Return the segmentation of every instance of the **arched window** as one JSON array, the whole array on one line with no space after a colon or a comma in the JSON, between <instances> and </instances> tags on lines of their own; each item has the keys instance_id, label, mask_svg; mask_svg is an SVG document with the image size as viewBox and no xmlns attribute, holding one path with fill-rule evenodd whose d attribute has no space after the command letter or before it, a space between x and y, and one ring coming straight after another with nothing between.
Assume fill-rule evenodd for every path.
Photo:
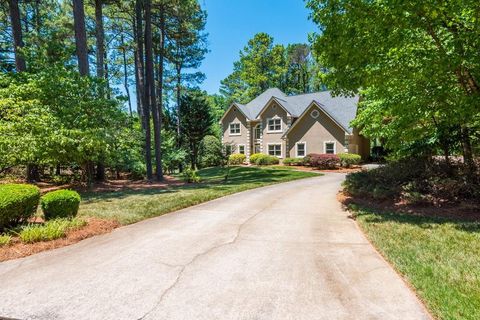
<instances>
[{"instance_id":1,"label":"arched window","mask_svg":"<svg viewBox=\"0 0 480 320\"><path fill-rule=\"evenodd\" d=\"M257 140L262 138L262 130L261 125L260 123L256 125L254 129L254 138Z\"/></svg>"}]
</instances>

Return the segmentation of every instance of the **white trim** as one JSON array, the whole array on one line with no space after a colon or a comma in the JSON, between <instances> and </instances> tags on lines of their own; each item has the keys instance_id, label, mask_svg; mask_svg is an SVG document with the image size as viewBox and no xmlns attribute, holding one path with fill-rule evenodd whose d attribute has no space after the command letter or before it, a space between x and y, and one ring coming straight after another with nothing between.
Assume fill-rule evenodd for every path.
<instances>
[{"instance_id":1,"label":"white trim","mask_svg":"<svg viewBox=\"0 0 480 320\"><path fill-rule=\"evenodd\" d=\"M302 158L306 156L307 152L307 145L306 141L300 141L295 143L295 154L297 158ZM298 153L298 144L304 144L304 154L303 156L299 156Z\"/></svg>"},{"instance_id":2,"label":"white trim","mask_svg":"<svg viewBox=\"0 0 480 320\"><path fill-rule=\"evenodd\" d=\"M266 130L267 128L266 132L269 133L282 133L283 131L283 123L282 118L278 116L275 116L271 118L266 118ZM280 120L280 130L270 130L269 121L272 120Z\"/></svg>"},{"instance_id":3,"label":"white trim","mask_svg":"<svg viewBox=\"0 0 480 320\"><path fill-rule=\"evenodd\" d=\"M327 154L327 150L326 145L328 143L333 143L334 147L333 154L334 154L338 153L336 151L336 141L324 141L323 145L324 147L324 154Z\"/></svg>"},{"instance_id":4,"label":"white trim","mask_svg":"<svg viewBox=\"0 0 480 320\"><path fill-rule=\"evenodd\" d=\"M241 129L242 125L241 127L241 122L231 122L230 124L229 122L228 133L229 131L229 136L240 136L242 135L241 131L242 131ZM231 125L233 124L238 124L239 126L239 133L231 133Z\"/></svg>"},{"instance_id":5,"label":"white trim","mask_svg":"<svg viewBox=\"0 0 480 320\"><path fill-rule=\"evenodd\" d=\"M246 155L247 154L246 149L246 145L244 144L239 144L237 145L238 149L237 147L238 150L236 150L237 152L235 153L241 154L240 151L240 150L241 145L244 149L244 153L242 153Z\"/></svg>"},{"instance_id":6,"label":"white trim","mask_svg":"<svg viewBox=\"0 0 480 320\"><path fill-rule=\"evenodd\" d=\"M272 145L280 145L280 156L275 156L278 158L283 158L283 144L281 143L267 143L267 150L266 154L269 155L270 155L269 152L269 146Z\"/></svg>"}]
</instances>

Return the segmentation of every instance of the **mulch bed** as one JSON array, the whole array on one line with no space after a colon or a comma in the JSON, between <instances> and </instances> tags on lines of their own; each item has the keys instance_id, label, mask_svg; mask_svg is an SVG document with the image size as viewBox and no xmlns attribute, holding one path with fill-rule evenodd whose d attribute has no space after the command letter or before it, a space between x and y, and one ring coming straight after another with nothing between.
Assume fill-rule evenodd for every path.
<instances>
[{"instance_id":1,"label":"mulch bed","mask_svg":"<svg viewBox=\"0 0 480 320\"><path fill-rule=\"evenodd\" d=\"M342 173L348 173L357 172L362 170L362 166L353 166L350 168L341 168L325 170L321 169L318 169L314 167L304 166L297 166L291 165L293 166L288 166L295 169L296 170L314 172L323 172Z\"/></svg>"},{"instance_id":2,"label":"mulch bed","mask_svg":"<svg viewBox=\"0 0 480 320\"><path fill-rule=\"evenodd\" d=\"M50 241L39 242L28 244L23 243L16 239L12 239L13 243L9 245L0 247L0 262L24 257L44 251L62 247L70 245L90 237L111 232L114 229L120 226L120 225L117 221L94 218L89 218L87 221L87 225L79 229L68 232L66 237Z\"/></svg>"},{"instance_id":3,"label":"mulch bed","mask_svg":"<svg viewBox=\"0 0 480 320\"><path fill-rule=\"evenodd\" d=\"M114 180L110 180L100 183L95 183L89 190L85 184L74 184L56 185L46 182L41 182L35 183L40 189L42 194L52 191L63 189L72 189L81 192L111 192L131 190L138 191L138 190L161 189L171 186L176 186L183 185L184 182L170 176L164 176L164 181L158 182L153 181L151 182L144 180L130 180L126 179Z\"/></svg>"},{"instance_id":4,"label":"mulch bed","mask_svg":"<svg viewBox=\"0 0 480 320\"><path fill-rule=\"evenodd\" d=\"M396 212L406 214L410 214L418 216L431 217L438 217L456 220L480 221L480 208L478 204L463 202L453 205L446 205L441 207L430 205L413 205L400 202L388 201L381 201L364 197L353 197L341 191L337 195L337 200L345 206L352 204L374 209L385 212Z\"/></svg>"}]
</instances>

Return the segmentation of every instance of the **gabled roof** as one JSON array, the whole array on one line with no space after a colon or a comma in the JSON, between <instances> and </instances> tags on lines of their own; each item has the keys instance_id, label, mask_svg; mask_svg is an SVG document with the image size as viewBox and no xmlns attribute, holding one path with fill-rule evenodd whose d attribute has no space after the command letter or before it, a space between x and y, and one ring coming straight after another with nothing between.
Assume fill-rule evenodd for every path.
<instances>
[{"instance_id":1,"label":"gabled roof","mask_svg":"<svg viewBox=\"0 0 480 320\"><path fill-rule=\"evenodd\" d=\"M350 134L352 130L350 123L356 115L359 96L348 97L346 96L332 96L331 92L327 91L305 94L288 96L277 88L270 88L245 105L236 105L249 120L254 120L258 118L260 113L273 97L288 113L294 117L298 117L315 101L321 106L322 110L326 113L336 122Z\"/></svg>"}]
</instances>

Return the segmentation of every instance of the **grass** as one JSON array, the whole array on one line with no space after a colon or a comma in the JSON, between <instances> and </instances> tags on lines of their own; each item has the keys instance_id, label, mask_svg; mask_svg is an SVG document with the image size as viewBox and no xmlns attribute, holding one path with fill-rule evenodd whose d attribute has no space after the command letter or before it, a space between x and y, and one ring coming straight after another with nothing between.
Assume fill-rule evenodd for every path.
<instances>
[{"instance_id":1,"label":"grass","mask_svg":"<svg viewBox=\"0 0 480 320\"><path fill-rule=\"evenodd\" d=\"M9 244L10 244L12 237L9 235L1 235L0 233L0 247L5 246Z\"/></svg>"},{"instance_id":2,"label":"grass","mask_svg":"<svg viewBox=\"0 0 480 320\"><path fill-rule=\"evenodd\" d=\"M368 237L380 251L408 281L414 288L434 317L438 319L480 319L480 223L425 217L394 213L381 213L368 209L356 209L357 221Z\"/></svg>"},{"instance_id":3,"label":"grass","mask_svg":"<svg viewBox=\"0 0 480 320\"><path fill-rule=\"evenodd\" d=\"M85 220L75 218L73 219L57 219L45 222L44 224L30 224L22 227L18 234L21 241L25 243L31 243L43 241L47 241L65 237L67 232L74 229L77 229L87 224Z\"/></svg>"},{"instance_id":4,"label":"grass","mask_svg":"<svg viewBox=\"0 0 480 320\"><path fill-rule=\"evenodd\" d=\"M79 215L84 216L92 216L105 219L114 219L123 224L134 223L152 217L160 215L238 192L267 185L309 177L318 176L316 173L295 171L277 167L243 167L219 168L206 168L198 172L201 178L201 183L156 190L129 191L98 194L86 194L82 195L83 200L80 206ZM229 169L229 178L225 181L225 175Z\"/></svg>"}]
</instances>

